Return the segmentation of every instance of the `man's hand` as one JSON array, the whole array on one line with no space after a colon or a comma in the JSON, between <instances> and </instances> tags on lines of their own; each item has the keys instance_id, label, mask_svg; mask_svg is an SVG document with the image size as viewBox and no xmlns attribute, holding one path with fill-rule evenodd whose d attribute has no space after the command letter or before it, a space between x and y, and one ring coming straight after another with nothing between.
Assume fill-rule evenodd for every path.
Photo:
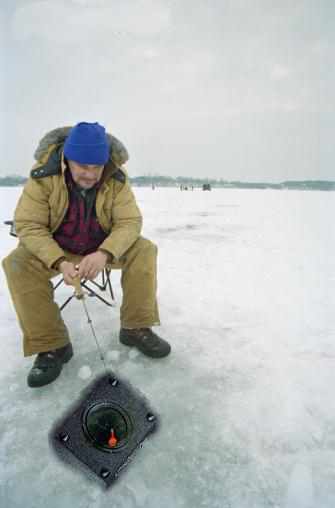
<instances>
[{"instance_id":1,"label":"man's hand","mask_svg":"<svg viewBox=\"0 0 335 508\"><path fill-rule=\"evenodd\" d=\"M84 278L89 280L93 280L97 277L104 267L107 261L108 257L106 254L101 251L97 251L97 252L89 254L84 257L79 265L78 270L79 279Z\"/></svg>"},{"instance_id":2,"label":"man's hand","mask_svg":"<svg viewBox=\"0 0 335 508\"><path fill-rule=\"evenodd\" d=\"M62 272L63 276L64 283L67 285L75 285L74 282L74 278L78 276L78 272L75 267L74 263L65 260L61 262L59 266L59 270Z\"/></svg>"}]
</instances>

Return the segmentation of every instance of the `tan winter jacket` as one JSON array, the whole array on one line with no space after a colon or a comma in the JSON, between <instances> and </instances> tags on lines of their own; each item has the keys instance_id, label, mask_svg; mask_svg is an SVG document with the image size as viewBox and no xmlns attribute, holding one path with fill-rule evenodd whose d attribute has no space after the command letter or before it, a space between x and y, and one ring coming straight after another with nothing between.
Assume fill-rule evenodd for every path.
<instances>
[{"instance_id":1,"label":"tan winter jacket","mask_svg":"<svg viewBox=\"0 0 335 508\"><path fill-rule=\"evenodd\" d=\"M29 179L24 188L14 214L14 223L20 242L50 268L64 253L52 236L62 222L68 207L68 193L63 172L68 170L64 161L63 143L72 127L64 127L49 132L42 139L34 156L39 160L32 168ZM108 134L111 143L110 158L104 169L102 177L103 182L96 195L96 214L101 227L108 235L99 248L106 250L118 261L140 235L142 224L141 214L130 186L128 175L122 165L128 158L127 152L123 145L115 138Z\"/></svg>"}]
</instances>

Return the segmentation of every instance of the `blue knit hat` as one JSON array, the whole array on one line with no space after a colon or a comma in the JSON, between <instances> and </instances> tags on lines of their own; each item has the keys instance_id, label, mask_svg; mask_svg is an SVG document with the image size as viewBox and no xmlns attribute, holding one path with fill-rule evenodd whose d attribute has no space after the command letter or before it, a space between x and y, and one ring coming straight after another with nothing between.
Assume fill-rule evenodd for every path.
<instances>
[{"instance_id":1,"label":"blue knit hat","mask_svg":"<svg viewBox=\"0 0 335 508\"><path fill-rule=\"evenodd\" d=\"M109 156L110 144L105 132L105 128L96 122L94 123L81 122L73 127L65 141L64 146L64 154L66 158L82 164L103 164L107 163Z\"/></svg>"}]
</instances>

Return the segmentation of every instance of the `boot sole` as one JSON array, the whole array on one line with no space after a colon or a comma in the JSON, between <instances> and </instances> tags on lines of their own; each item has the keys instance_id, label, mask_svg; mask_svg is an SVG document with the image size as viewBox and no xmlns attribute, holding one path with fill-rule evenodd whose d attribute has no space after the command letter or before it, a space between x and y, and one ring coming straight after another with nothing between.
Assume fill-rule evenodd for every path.
<instances>
[{"instance_id":1,"label":"boot sole","mask_svg":"<svg viewBox=\"0 0 335 508\"><path fill-rule=\"evenodd\" d=\"M65 354L61 364L59 366L57 371L55 371L55 376L51 378L52 379L37 381L39 380L33 381L34 382L28 380L28 386L32 388L37 387L41 387L51 383L58 378L62 370L63 366L64 363L68 363L69 361L73 356L73 351L72 346Z\"/></svg>"}]
</instances>

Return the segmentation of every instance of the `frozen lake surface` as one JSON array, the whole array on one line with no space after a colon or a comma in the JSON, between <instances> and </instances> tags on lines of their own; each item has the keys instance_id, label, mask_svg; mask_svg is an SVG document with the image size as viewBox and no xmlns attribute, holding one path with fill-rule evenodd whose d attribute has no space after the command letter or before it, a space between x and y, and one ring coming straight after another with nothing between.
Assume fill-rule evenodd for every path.
<instances>
[{"instance_id":1,"label":"frozen lake surface","mask_svg":"<svg viewBox=\"0 0 335 508\"><path fill-rule=\"evenodd\" d=\"M144 393L161 418L161 429L151 438L111 489L105 493L58 461L49 448L47 435L53 423L103 368L81 304L76 299L62 312L73 342L74 357L63 369L60 377L49 386L34 390L27 388L26 377L35 357L23 358L21 334L2 269L0 275L1 315L1 406L0 503L2 507L75 508L335 508L335 311L335 237L334 232L335 194L324 192L218 189L207 192L196 190L133 188L144 217L143 234L159 246L158 298L162 325L155 330L172 344L172 354L163 360L152 360L119 344L120 271L111 273L116 297L116 309L109 309L94 299L86 299L100 345L106 357L107 367L123 376ZM1 259L17 245L16 239L9 236L4 220L11 219L21 188L0 188L1 210ZM57 291L57 301L61 303L73 291L65 286Z\"/></svg>"}]
</instances>

